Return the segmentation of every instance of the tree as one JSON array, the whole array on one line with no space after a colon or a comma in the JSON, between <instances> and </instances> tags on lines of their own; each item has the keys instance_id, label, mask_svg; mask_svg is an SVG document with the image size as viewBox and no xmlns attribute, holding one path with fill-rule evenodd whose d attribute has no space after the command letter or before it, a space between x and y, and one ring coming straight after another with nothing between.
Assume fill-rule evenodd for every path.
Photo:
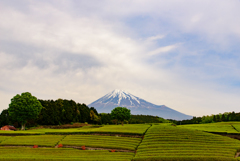
<instances>
[{"instance_id":1,"label":"tree","mask_svg":"<svg viewBox=\"0 0 240 161\"><path fill-rule=\"evenodd\" d=\"M78 103L77 105L79 109L81 117L81 121L80 119L81 122L86 122L90 121L90 111L89 107L85 104L80 104Z\"/></svg>"},{"instance_id":2,"label":"tree","mask_svg":"<svg viewBox=\"0 0 240 161\"><path fill-rule=\"evenodd\" d=\"M217 122L217 120L214 114L213 118L213 122Z\"/></svg>"},{"instance_id":3,"label":"tree","mask_svg":"<svg viewBox=\"0 0 240 161\"><path fill-rule=\"evenodd\" d=\"M221 120L220 115L216 115L216 122L221 122Z\"/></svg>"},{"instance_id":4,"label":"tree","mask_svg":"<svg viewBox=\"0 0 240 161\"><path fill-rule=\"evenodd\" d=\"M221 120L224 121L222 122L227 121L225 115L223 114Z\"/></svg>"},{"instance_id":5,"label":"tree","mask_svg":"<svg viewBox=\"0 0 240 161\"><path fill-rule=\"evenodd\" d=\"M40 102L38 101L36 97L31 95L31 93L27 92L25 92L20 95L18 94L11 99L11 102L8 109L9 115L13 119L17 121L22 125L21 130L25 130L25 126L28 120L37 118L42 108L42 106Z\"/></svg>"},{"instance_id":6,"label":"tree","mask_svg":"<svg viewBox=\"0 0 240 161\"><path fill-rule=\"evenodd\" d=\"M7 109L6 109L2 111L0 117L0 127L5 125L9 125L10 121L10 119L9 114Z\"/></svg>"},{"instance_id":7,"label":"tree","mask_svg":"<svg viewBox=\"0 0 240 161\"><path fill-rule=\"evenodd\" d=\"M118 107L114 108L111 112L111 118L114 119L118 119L116 120L121 121L123 127L123 125L124 120L129 120L131 116L131 114L130 109L128 109L125 107Z\"/></svg>"}]
</instances>

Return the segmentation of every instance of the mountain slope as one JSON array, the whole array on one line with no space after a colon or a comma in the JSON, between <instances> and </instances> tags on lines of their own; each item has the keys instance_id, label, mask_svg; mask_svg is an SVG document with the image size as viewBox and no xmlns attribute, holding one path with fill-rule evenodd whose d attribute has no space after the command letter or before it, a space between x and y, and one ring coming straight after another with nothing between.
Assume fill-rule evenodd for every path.
<instances>
[{"instance_id":1,"label":"mountain slope","mask_svg":"<svg viewBox=\"0 0 240 161\"><path fill-rule=\"evenodd\" d=\"M96 108L99 113L110 113L112 109L119 106L122 107L126 107L131 110L132 115L133 114L138 114L149 115L158 116L167 119L177 119L175 120L191 119L192 117L193 116L186 115L170 108L164 105L155 105L140 98L133 95L126 91L116 89L116 90L113 91L104 96L88 105L89 107L93 107Z\"/></svg>"}]
</instances>

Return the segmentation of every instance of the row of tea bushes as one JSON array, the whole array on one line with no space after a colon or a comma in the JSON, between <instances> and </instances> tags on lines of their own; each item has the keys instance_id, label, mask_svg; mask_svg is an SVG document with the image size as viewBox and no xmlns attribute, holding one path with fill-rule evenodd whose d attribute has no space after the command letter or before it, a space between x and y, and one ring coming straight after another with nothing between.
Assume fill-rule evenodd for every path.
<instances>
[{"instance_id":1,"label":"row of tea bushes","mask_svg":"<svg viewBox=\"0 0 240 161\"><path fill-rule=\"evenodd\" d=\"M7 139L11 137L7 136L0 136L0 143L6 140Z\"/></svg>"},{"instance_id":2,"label":"row of tea bushes","mask_svg":"<svg viewBox=\"0 0 240 161\"><path fill-rule=\"evenodd\" d=\"M148 160L148 161L155 160L179 160L177 161L186 160L234 160L235 155L238 150L240 150L240 141L226 137L214 134L183 128L172 126L169 124L161 124L157 125L153 125L147 132L142 142L137 150L136 157L133 159L137 161Z\"/></svg>"},{"instance_id":3,"label":"row of tea bushes","mask_svg":"<svg viewBox=\"0 0 240 161\"><path fill-rule=\"evenodd\" d=\"M138 146L142 139L143 138L122 137L113 136L91 135L38 135L31 135L29 136L0 136L0 146L31 146L36 145L44 147L53 147L57 145L58 144L62 144L64 147L69 146L75 146L79 147L84 146L84 145L88 147L99 148L120 149L131 150L136 150L137 146Z\"/></svg>"},{"instance_id":4,"label":"row of tea bushes","mask_svg":"<svg viewBox=\"0 0 240 161\"><path fill-rule=\"evenodd\" d=\"M80 147L84 145L87 147L104 148L121 149L132 150L136 150L137 146L138 146L142 139L142 138L121 137L111 136L92 135L91 135L68 135L59 143L62 144L65 146L76 146Z\"/></svg>"},{"instance_id":5,"label":"row of tea bushes","mask_svg":"<svg viewBox=\"0 0 240 161\"><path fill-rule=\"evenodd\" d=\"M61 140L66 136L60 135L31 135L29 136L9 136L8 139L5 140L0 143L1 146L7 145L20 146L31 146L35 145L49 147L53 147Z\"/></svg>"},{"instance_id":6,"label":"row of tea bushes","mask_svg":"<svg viewBox=\"0 0 240 161\"><path fill-rule=\"evenodd\" d=\"M127 134L132 135L136 134L140 135L144 135L147 130L151 125L149 124L124 124L124 126L120 125L106 125L100 128L91 129L93 130L90 132L103 133L108 133L112 134L110 133L117 134Z\"/></svg>"},{"instance_id":7,"label":"row of tea bushes","mask_svg":"<svg viewBox=\"0 0 240 161\"><path fill-rule=\"evenodd\" d=\"M98 127L92 126L85 126L81 128L61 129L38 129L23 131L0 131L0 135L32 135L49 134L57 134L55 135L61 134L65 135L78 134L92 134L96 133L103 134L111 134L130 135L144 135L146 131L151 125L149 124L124 124L124 126L120 125L106 125Z\"/></svg>"},{"instance_id":8,"label":"row of tea bushes","mask_svg":"<svg viewBox=\"0 0 240 161\"><path fill-rule=\"evenodd\" d=\"M52 160L56 160L81 161L114 161L131 161L134 156L134 153L118 152L111 152L104 150L80 150L69 148L40 148L36 149L30 148L8 148L4 147L4 148L0 147L0 161L15 161L13 160L22 161L32 161L30 160L40 161L44 160L47 161Z\"/></svg>"},{"instance_id":9,"label":"row of tea bushes","mask_svg":"<svg viewBox=\"0 0 240 161\"><path fill-rule=\"evenodd\" d=\"M240 125L239 123L233 122L219 122L217 123L200 124L197 124L181 125L179 127L191 129L204 131L206 132L221 133L225 133L236 134L240 132L234 128L235 125L239 127Z\"/></svg>"},{"instance_id":10,"label":"row of tea bushes","mask_svg":"<svg viewBox=\"0 0 240 161\"><path fill-rule=\"evenodd\" d=\"M13 135L11 136L22 135L41 135L45 134L45 132L33 131L10 131L0 130L0 136Z\"/></svg>"}]
</instances>

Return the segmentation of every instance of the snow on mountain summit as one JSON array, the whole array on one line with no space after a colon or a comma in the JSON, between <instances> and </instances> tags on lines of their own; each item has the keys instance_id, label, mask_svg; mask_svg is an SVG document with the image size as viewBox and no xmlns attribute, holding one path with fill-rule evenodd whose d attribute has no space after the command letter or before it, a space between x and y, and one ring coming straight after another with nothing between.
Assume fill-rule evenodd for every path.
<instances>
[{"instance_id":1,"label":"snow on mountain summit","mask_svg":"<svg viewBox=\"0 0 240 161\"><path fill-rule=\"evenodd\" d=\"M115 89L115 90L109 93L102 98L106 98L108 99L112 98L112 99L116 98L118 99L118 103L116 104L120 105L121 104L121 100L126 100L126 99L130 101L131 105L134 104L131 100L133 100L137 102L139 105L140 103L140 101L138 99L140 98L136 97L128 92L123 90Z\"/></svg>"},{"instance_id":2,"label":"snow on mountain summit","mask_svg":"<svg viewBox=\"0 0 240 161\"><path fill-rule=\"evenodd\" d=\"M96 108L99 113L110 113L113 108L118 107L126 107L131 110L132 115L133 114L140 114L158 116L162 117L166 119L175 119L179 120L184 119L191 119L192 117L193 116L186 115L177 111L167 107L164 105L155 105L140 98L135 96L124 90L123 90L116 89L102 97L87 106Z\"/></svg>"}]
</instances>

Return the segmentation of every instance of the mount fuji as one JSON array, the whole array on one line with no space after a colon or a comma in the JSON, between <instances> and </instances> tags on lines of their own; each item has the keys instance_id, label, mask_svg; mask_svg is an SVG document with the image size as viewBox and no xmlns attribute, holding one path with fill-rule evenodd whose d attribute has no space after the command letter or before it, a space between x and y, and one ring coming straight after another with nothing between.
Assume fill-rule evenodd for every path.
<instances>
[{"instance_id":1,"label":"mount fuji","mask_svg":"<svg viewBox=\"0 0 240 161\"><path fill-rule=\"evenodd\" d=\"M192 119L192 116L188 115L182 113L172 109L164 105L155 105L140 98L133 95L126 91L116 89L97 100L87 106L96 108L99 113L110 113L113 108L118 107L126 107L131 110L131 113L134 114L150 115L157 116L167 119L183 120L188 119Z\"/></svg>"}]
</instances>

